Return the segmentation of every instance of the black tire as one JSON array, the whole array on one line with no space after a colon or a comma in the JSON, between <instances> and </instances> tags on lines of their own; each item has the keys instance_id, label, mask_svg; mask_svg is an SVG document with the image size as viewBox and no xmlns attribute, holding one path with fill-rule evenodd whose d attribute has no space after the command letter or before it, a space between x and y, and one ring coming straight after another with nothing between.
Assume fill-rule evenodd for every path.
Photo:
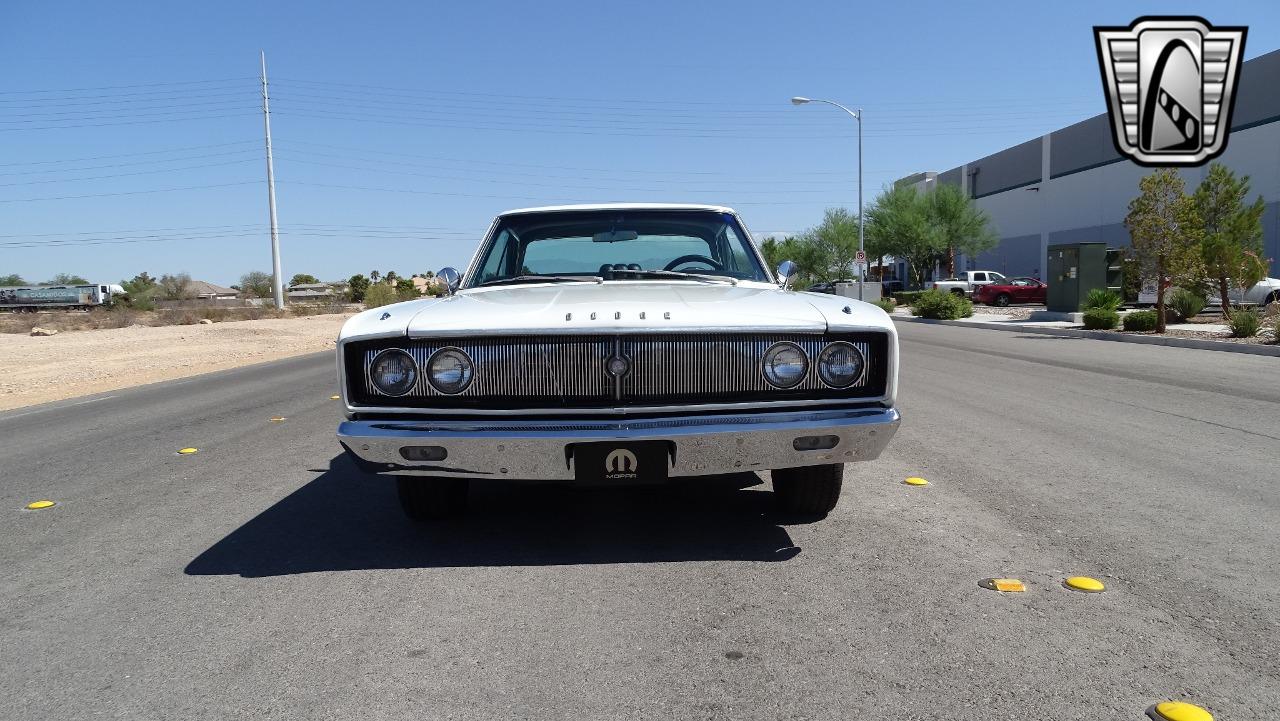
<instances>
[{"instance_id":1,"label":"black tire","mask_svg":"<svg viewBox=\"0 0 1280 721\"><path fill-rule=\"evenodd\" d=\"M1009 295L1002 292L1001 294L997 295L993 301L992 305L1000 307L1009 307L1011 299Z\"/></svg>"},{"instance_id":2,"label":"black tire","mask_svg":"<svg viewBox=\"0 0 1280 721\"><path fill-rule=\"evenodd\" d=\"M462 515L466 510L469 485L469 481L465 479L414 477L396 477L397 491L401 507L406 516L416 522L430 521L456 517Z\"/></svg>"},{"instance_id":3,"label":"black tire","mask_svg":"<svg viewBox=\"0 0 1280 721\"><path fill-rule=\"evenodd\" d=\"M962 297L965 295L965 291L961 289L957 288L953 288L949 291L954 295L957 295Z\"/></svg>"},{"instance_id":4,"label":"black tire","mask_svg":"<svg viewBox=\"0 0 1280 721\"><path fill-rule=\"evenodd\" d=\"M836 507L841 492L844 464L825 465L772 470L772 477L775 496L782 509L787 512L806 515L825 516Z\"/></svg>"}]
</instances>

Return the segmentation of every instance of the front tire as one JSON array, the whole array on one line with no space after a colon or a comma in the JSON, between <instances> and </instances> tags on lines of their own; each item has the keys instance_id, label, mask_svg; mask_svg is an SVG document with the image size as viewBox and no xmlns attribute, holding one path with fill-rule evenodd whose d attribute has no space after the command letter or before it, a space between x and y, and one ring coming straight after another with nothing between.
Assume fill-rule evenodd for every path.
<instances>
[{"instance_id":1,"label":"front tire","mask_svg":"<svg viewBox=\"0 0 1280 721\"><path fill-rule=\"evenodd\" d=\"M961 289L957 288L953 288L949 291L954 295L965 297L965 291Z\"/></svg>"},{"instance_id":2,"label":"front tire","mask_svg":"<svg viewBox=\"0 0 1280 721\"><path fill-rule=\"evenodd\" d=\"M462 515L466 510L469 485L469 481L465 479L414 477L400 477L396 479L399 502L404 513L408 518L416 522L422 522L456 517Z\"/></svg>"},{"instance_id":3,"label":"front tire","mask_svg":"<svg viewBox=\"0 0 1280 721\"><path fill-rule=\"evenodd\" d=\"M773 470L771 474L773 482L775 496L783 511L805 515L824 516L836 507L841 492L844 464L825 465Z\"/></svg>"},{"instance_id":4,"label":"front tire","mask_svg":"<svg viewBox=\"0 0 1280 721\"><path fill-rule=\"evenodd\" d=\"M1008 294L1001 293L994 298L993 305L999 307L1009 307L1011 299Z\"/></svg>"}]
</instances>

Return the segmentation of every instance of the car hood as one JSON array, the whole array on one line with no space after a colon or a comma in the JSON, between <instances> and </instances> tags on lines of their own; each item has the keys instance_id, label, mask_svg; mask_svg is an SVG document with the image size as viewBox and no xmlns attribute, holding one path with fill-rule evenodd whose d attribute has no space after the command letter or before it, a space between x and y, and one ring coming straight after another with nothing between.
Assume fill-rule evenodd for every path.
<instances>
[{"instance_id":1,"label":"car hood","mask_svg":"<svg viewBox=\"0 0 1280 721\"><path fill-rule=\"evenodd\" d=\"M862 328L891 328L889 317L877 306L838 296L788 291L764 284L704 284L689 282L626 281L597 284L557 284L509 286L464 290L451 297L419 300L372 309L356 315L343 327L342 340L407 335L411 337L455 337L481 334L567 334L633 332L647 333L713 331L790 332L809 333Z\"/></svg>"}]
</instances>

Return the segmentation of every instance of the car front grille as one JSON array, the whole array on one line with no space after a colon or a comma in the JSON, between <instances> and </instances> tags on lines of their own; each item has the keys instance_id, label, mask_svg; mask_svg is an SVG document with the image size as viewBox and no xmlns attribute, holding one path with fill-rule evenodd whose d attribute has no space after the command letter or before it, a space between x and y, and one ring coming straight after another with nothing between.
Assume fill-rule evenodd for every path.
<instances>
[{"instance_id":1,"label":"car front grille","mask_svg":"<svg viewBox=\"0 0 1280 721\"><path fill-rule=\"evenodd\" d=\"M887 334L873 333L816 335L794 334L710 334L522 336L469 339L399 339L347 344L348 394L357 405L448 408L608 407L673 403L687 404L760 400L870 398L884 395L887 360ZM386 348L400 348L410 353L420 369L418 381L406 395L395 397L379 392L368 376L373 357ZM764 380L759 367L765 350L779 341L798 344L810 359L810 370L802 382L792 389L777 389ZM847 389L828 387L817 375L816 360L822 349L832 341L848 341L861 351L866 361L862 377ZM450 347L464 350L474 363L474 379L464 391L455 395L440 394L426 379L426 363L437 350ZM608 374L608 360L617 356L626 358L629 368L620 379Z\"/></svg>"}]
</instances>

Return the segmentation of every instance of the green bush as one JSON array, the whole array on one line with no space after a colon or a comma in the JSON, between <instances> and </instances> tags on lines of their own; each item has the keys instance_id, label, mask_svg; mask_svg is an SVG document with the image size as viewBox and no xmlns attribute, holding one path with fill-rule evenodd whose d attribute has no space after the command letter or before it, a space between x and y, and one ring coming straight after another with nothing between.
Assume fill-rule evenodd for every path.
<instances>
[{"instance_id":1,"label":"green bush","mask_svg":"<svg viewBox=\"0 0 1280 721\"><path fill-rule=\"evenodd\" d=\"M911 308L913 315L925 318L947 320L952 320L973 316L973 303L962 296L935 289L921 292L912 304Z\"/></svg>"},{"instance_id":2,"label":"green bush","mask_svg":"<svg viewBox=\"0 0 1280 721\"><path fill-rule=\"evenodd\" d=\"M1103 309L1115 311L1119 309L1123 304L1124 300L1121 295L1107 289L1096 288L1090 290L1083 305L1083 310L1096 309Z\"/></svg>"},{"instance_id":3,"label":"green bush","mask_svg":"<svg viewBox=\"0 0 1280 721\"><path fill-rule=\"evenodd\" d=\"M892 295L898 305L908 306L913 305L916 300L921 296L924 291L901 291Z\"/></svg>"},{"instance_id":4,"label":"green bush","mask_svg":"<svg viewBox=\"0 0 1280 721\"><path fill-rule=\"evenodd\" d=\"M1123 330L1133 332L1146 332L1155 330L1157 326L1158 315L1156 310L1143 310L1129 313L1124 316L1123 323Z\"/></svg>"},{"instance_id":5,"label":"green bush","mask_svg":"<svg viewBox=\"0 0 1280 721\"><path fill-rule=\"evenodd\" d=\"M1206 299L1194 291L1180 288L1173 293L1168 302L1168 307L1174 311L1180 320L1187 320L1194 317L1202 311L1206 304Z\"/></svg>"},{"instance_id":6,"label":"green bush","mask_svg":"<svg viewBox=\"0 0 1280 721\"><path fill-rule=\"evenodd\" d=\"M366 309L378 307L398 302L400 299L395 289L389 285L382 283L375 283L370 286L365 293L364 302Z\"/></svg>"},{"instance_id":7,"label":"green bush","mask_svg":"<svg viewBox=\"0 0 1280 721\"><path fill-rule=\"evenodd\" d=\"M1232 337L1246 338L1255 336L1260 328L1261 322L1259 314L1250 310L1234 309L1228 319L1228 324Z\"/></svg>"},{"instance_id":8,"label":"green bush","mask_svg":"<svg viewBox=\"0 0 1280 721\"><path fill-rule=\"evenodd\" d=\"M1107 330L1114 329L1119 321L1119 315L1117 311L1111 308L1101 307L1094 307L1086 309L1083 313L1083 322L1084 328L1094 330Z\"/></svg>"},{"instance_id":9,"label":"green bush","mask_svg":"<svg viewBox=\"0 0 1280 721\"><path fill-rule=\"evenodd\" d=\"M881 298L874 303L887 313L892 313L897 305L895 301L891 298Z\"/></svg>"}]
</instances>

